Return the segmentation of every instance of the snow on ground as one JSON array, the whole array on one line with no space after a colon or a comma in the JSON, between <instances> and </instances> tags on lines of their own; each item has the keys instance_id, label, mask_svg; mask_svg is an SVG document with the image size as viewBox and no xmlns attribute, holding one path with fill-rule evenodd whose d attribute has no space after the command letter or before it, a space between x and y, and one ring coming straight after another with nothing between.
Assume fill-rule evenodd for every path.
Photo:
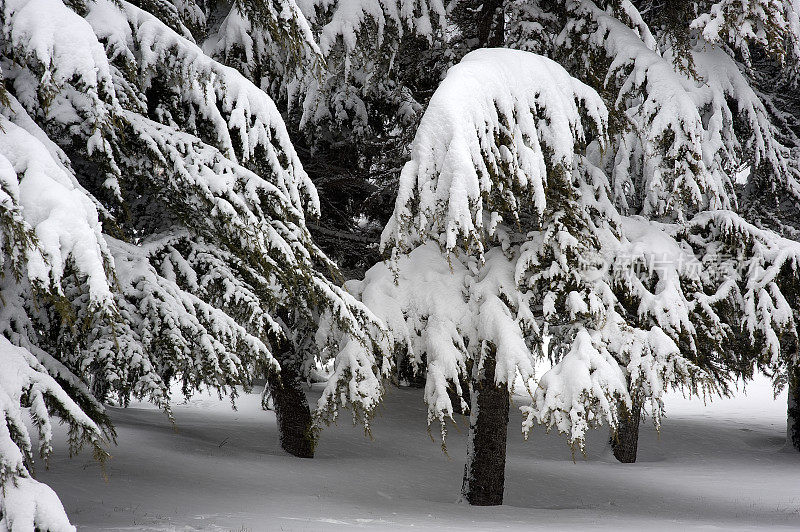
<instances>
[{"instance_id":1,"label":"snow on ground","mask_svg":"<svg viewBox=\"0 0 800 532\"><path fill-rule=\"evenodd\" d=\"M212 395L197 397L175 408L176 424L174 429L163 414L144 404L111 411L120 442L113 450L106 482L88 452L69 460L60 441L47 472L40 466L39 477L57 491L78 530L229 530L238 532L284 530L465 530L582 529L589 526L612 529L752 529L800 527L800 454L784 452L786 394L773 399L769 383L763 377L733 398L707 404L670 394L660 436L648 422L642 431L638 464L617 464L605 443L605 432L595 431L588 440L589 457L573 460L563 437L534 430L526 443L520 433L521 414L512 407L504 505L487 509L457 504L464 463L466 418L459 417L460 431L450 430L447 457L427 435L422 390L391 388L373 428L374 442L344 419L323 433L315 460L294 459L279 449L274 414L260 410L258 393L242 395L236 412Z\"/></svg>"}]
</instances>

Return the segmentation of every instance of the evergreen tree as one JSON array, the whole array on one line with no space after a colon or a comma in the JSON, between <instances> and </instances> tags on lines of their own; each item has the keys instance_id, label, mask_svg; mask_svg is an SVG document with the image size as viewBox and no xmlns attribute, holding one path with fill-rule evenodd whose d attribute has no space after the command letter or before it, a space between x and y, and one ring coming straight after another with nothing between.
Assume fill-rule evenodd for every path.
<instances>
[{"instance_id":1,"label":"evergreen tree","mask_svg":"<svg viewBox=\"0 0 800 532\"><path fill-rule=\"evenodd\" d=\"M538 423L567 434L573 446L582 450L587 429L606 423L614 435L616 456L622 461L635 461L639 415L647 404L657 426L663 411L662 395L670 387L683 387L693 394L724 391L727 378L750 371L755 360L781 365L796 342L796 289L800 275L800 244L751 225L731 210L687 201L693 197L673 186L673 196L655 197L648 217L624 215L615 202L604 159L608 144L606 107L597 92L568 75L561 65L521 51L486 50L470 53L454 68L432 98L414 142L411 161L404 167L395 213L384 231L384 244L392 249L392 262L371 268L364 281L349 287L389 325L414 366L426 361L429 422L453 417L449 386L462 395L460 380L470 367L471 421L463 495L472 504L502 503L502 482L509 390L518 374L532 396L532 405L523 407L525 433ZM553 367L535 383L532 367L535 357L548 355ZM712 192L714 174L699 165L695 180ZM668 222L659 201L684 210ZM686 184L689 166L681 166L674 179ZM721 193L694 196L707 201L720 201Z\"/></svg>"},{"instance_id":2,"label":"evergreen tree","mask_svg":"<svg viewBox=\"0 0 800 532\"><path fill-rule=\"evenodd\" d=\"M125 405L131 397L146 398L168 410L170 383L180 382L185 395L207 385L235 397L237 385L250 386L253 377L268 372L274 396L286 395L278 414L282 445L287 451L306 456L312 454L317 428L299 384L309 369L350 343L369 347L336 355L334 374L318 406L322 420L335 418L339 406L352 406L355 416L367 419L382 395L382 377L388 372L383 331L370 312L326 277L337 269L312 240L305 222L319 215L319 199L295 152L279 112L268 96L238 72L211 59L195 43L189 28L203 32L203 17L187 3L183 12L166 3L146 5L156 16L131 3L101 0L64 4L60 0L4 1L0 12L0 64L3 74L3 231L2 330L4 359L26 370L3 386L9 444L0 448L3 464L2 518L19 528L63 529L69 524L51 491L30 487L30 443L19 417L19 406L32 405L35 424L43 431L43 454L49 451L49 415L58 415L72 424L71 442L89 441L102 455L103 401ZM275 24L293 38L303 26L302 18L282 9ZM27 488L25 506L15 497L12 486ZM47 512L33 512L36 504L49 504Z\"/></svg>"},{"instance_id":3,"label":"evergreen tree","mask_svg":"<svg viewBox=\"0 0 800 532\"><path fill-rule=\"evenodd\" d=\"M404 168L395 212L384 233L384 244L393 248L394 266L376 265L354 291L396 331L416 366L425 354L427 377L425 398L429 406L429 421L453 416L447 386L454 386L461 395L460 378L471 365L470 385L471 405L470 432L463 495L471 504L499 504L502 500L509 390L518 371L528 387L532 385L534 351L540 348L544 324L537 317L535 262L553 265L536 269L554 276L581 274L576 262L596 249L595 222L611 233L601 207L594 205L597 221L584 214L579 183L586 183L586 192L601 184L581 172L585 145L605 138L606 110L598 95L551 61L522 51L474 51L452 70L432 98L414 141L411 160ZM602 380L600 397L626 394L617 374L606 371L608 360L598 356L605 363L595 376ZM418 283L422 270L431 283ZM604 303L587 287L598 304Z\"/></svg>"},{"instance_id":4,"label":"evergreen tree","mask_svg":"<svg viewBox=\"0 0 800 532\"><path fill-rule=\"evenodd\" d=\"M741 211L751 223L761 227L785 228L797 196L797 159L791 155L797 145L792 123L790 98L775 98L758 89L764 86L764 76L792 83L798 38L796 10L790 2L737 3L605 2L515 2L511 16L509 44L552 56L602 95L611 113L611 149L600 165L609 177L614 205L624 214L635 214L663 222L683 222L707 208ZM728 377L750 376L756 363L763 365L756 346L748 345L734 360L723 355L720 363L729 369ZM767 367L779 388L793 363L788 354L782 358L781 368ZM794 331L785 336L784 349L792 350ZM781 230L784 236L796 238L796 232ZM788 277L781 286L791 294ZM727 389L723 378L720 390Z\"/></svg>"}]
</instances>

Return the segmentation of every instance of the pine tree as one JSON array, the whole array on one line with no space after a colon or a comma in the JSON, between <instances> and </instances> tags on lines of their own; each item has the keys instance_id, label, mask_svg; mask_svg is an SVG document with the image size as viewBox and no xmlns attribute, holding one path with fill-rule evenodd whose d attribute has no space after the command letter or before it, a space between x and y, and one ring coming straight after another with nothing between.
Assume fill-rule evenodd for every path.
<instances>
[{"instance_id":1,"label":"pine tree","mask_svg":"<svg viewBox=\"0 0 800 532\"><path fill-rule=\"evenodd\" d=\"M800 219L798 215L800 204L800 99L800 14L795 4L783 2L783 16L769 11L769 24L774 27L771 41L756 40L756 46L751 44L754 39L752 35L742 35L742 31L747 25L737 27L730 23L713 26L710 16L707 22L710 27L723 29L711 35L737 49L743 48L744 72L769 112L777 140L789 151L785 171L776 176L756 171L755 176L740 193L740 201L742 212L761 227L766 227L794 240L800 240ZM787 431L787 447L800 450L800 385L800 355L797 344L784 346L785 354L777 368L773 363L764 369L773 376L777 387L788 386ZM737 22L741 18L740 7L721 4L729 10L735 9L731 18ZM800 321L800 310L795 294L794 298L795 322ZM721 8L715 16L719 18L726 14Z\"/></svg>"},{"instance_id":2,"label":"pine tree","mask_svg":"<svg viewBox=\"0 0 800 532\"><path fill-rule=\"evenodd\" d=\"M58 0L4 1L0 13L0 64L3 74L3 211L3 357L25 369L25 377L4 384L8 432L15 445L2 447L3 486L29 485L30 468L17 455L29 458L31 448L18 416L19 405L35 405L34 421L47 435L50 413L72 423L72 442L89 441L101 452L102 432L107 423L101 402L127 403L131 397L150 399L168 411L170 383L179 382L185 395L207 385L235 397L237 385L250 386L254 377L268 372L274 395L288 394L278 417L283 447L292 453L310 455L319 421L334 419L340 406L351 406L356 417L367 420L382 395L382 378L390 369L383 330L371 313L328 278L337 268L313 242L305 222L319 216L319 198L296 154L277 108L267 95L238 72L211 59L195 43L190 28L202 33L203 17L187 3L183 12L164 2L148 6L155 15L131 3L100 0L65 4ZM299 383L311 366L352 343L365 346L336 355L333 375L318 406L319 420L312 417ZM57 498L38 487L24 507L3 499L3 520L19 519L17 526L62 529L69 525L61 509L50 525L29 509ZM280 10L276 26L293 37L303 23L289 24ZM61 189L68 190L69 206L57 203ZM9 513L16 508L28 508L22 518ZM32 199L30 189L46 192Z\"/></svg>"},{"instance_id":3,"label":"pine tree","mask_svg":"<svg viewBox=\"0 0 800 532\"><path fill-rule=\"evenodd\" d=\"M453 385L461 396L460 379L470 365L469 385L471 400L470 429L463 495L471 504L501 504L510 388L518 371L528 387L532 385L534 352L543 329L535 314L532 266L538 253L553 264L553 273L578 260L576 233L583 237L581 253L590 251L593 223L584 213L572 181L585 179L579 170L584 145L605 137L606 111L598 95L550 60L520 51L474 51L453 68L432 98L415 138L411 161L404 166L395 213L384 231L383 244L393 249L393 265L376 265L354 290L396 333L416 366L425 355L427 379L425 397L429 407L429 421L452 417L453 408L446 388ZM624 393L609 386L607 394Z\"/></svg>"},{"instance_id":4,"label":"pine tree","mask_svg":"<svg viewBox=\"0 0 800 532\"><path fill-rule=\"evenodd\" d=\"M570 76L558 64L524 51L475 51L450 71L431 101L415 138L411 161L404 167L396 209L383 237L394 259L371 269L363 282L349 284L351 290L386 322L415 367L426 361L429 421L451 419L453 410L448 387L461 394L460 380L470 366L471 422L463 496L473 504L500 504L502 477L509 388L519 373L534 401L525 411L524 431L539 423L567 434L574 448L583 449L585 431L606 422L615 436L615 453L621 461L634 461L640 413L647 404L657 426L663 411L662 393L679 386L696 395L725 390L727 379L749 372L757 360L773 367L786 362L788 349L796 344L795 309L800 245L756 227L726 207L728 175L711 171L702 159L690 166L684 157L662 162L671 172L671 194L652 194L641 208L649 217L627 215L615 199L605 154L613 137L607 133L607 109L598 93ZM549 355L555 365L535 383L532 370L535 357ZM675 153L685 153L701 128L673 138ZM658 115L660 100L654 95L653 112ZM674 121L687 129L703 127Z\"/></svg>"},{"instance_id":5,"label":"pine tree","mask_svg":"<svg viewBox=\"0 0 800 532\"><path fill-rule=\"evenodd\" d=\"M797 14L791 2L729 3L611 2L519 2L512 10L509 38L511 45L544 53L555 58L602 95L611 112L611 149L600 165L609 176L614 204L622 212L670 223L684 221L708 208L741 211L749 221L761 227L786 227L788 205L797 204L797 163L791 151L796 144L790 114L780 110L788 101L770 97L761 89L764 74L778 71L785 84L793 78L790 58L797 55ZM720 361L736 376L748 377L761 359L750 345L750 356ZM780 387L791 357L783 357L782 369L767 368ZM790 291L788 278L781 287ZM793 332L785 340L791 347Z\"/></svg>"}]
</instances>

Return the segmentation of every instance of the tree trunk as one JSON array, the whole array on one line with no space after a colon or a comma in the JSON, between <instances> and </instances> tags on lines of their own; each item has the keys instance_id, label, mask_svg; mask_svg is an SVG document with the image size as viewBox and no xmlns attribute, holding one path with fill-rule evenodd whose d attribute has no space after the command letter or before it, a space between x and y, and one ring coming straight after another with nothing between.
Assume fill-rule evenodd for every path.
<instances>
[{"instance_id":1,"label":"tree trunk","mask_svg":"<svg viewBox=\"0 0 800 532\"><path fill-rule=\"evenodd\" d=\"M469 50L490 47L502 47L505 43L505 0L459 0L452 9L450 19L459 29L463 39Z\"/></svg>"},{"instance_id":2,"label":"tree trunk","mask_svg":"<svg viewBox=\"0 0 800 532\"><path fill-rule=\"evenodd\" d=\"M509 393L507 384L495 385L495 356L492 352L486 356L482 375L476 375L477 370L474 371L471 385L471 401L470 426L468 438L467 459L462 487L462 496L469 504L480 506L500 505L503 501L505 464L506 458L507 428L509 416Z\"/></svg>"},{"instance_id":3,"label":"tree trunk","mask_svg":"<svg viewBox=\"0 0 800 532\"><path fill-rule=\"evenodd\" d=\"M482 8L478 15L478 28L477 26L478 39L480 47L502 47L505 43L505 12L504 8L505 4L505 0L484 0L482 4Z\"/></svg>"},{"instance_id":4,"label":"tree trunk","mask_svg":"<svg viewBox=\"0 0 800 532\"><path fill-rule=\"evenodd\" d=\"M470 404L464 404L465 408L462 408L462 395L469 393L470 387L470 379L472 367L472 362L468 361L467 365L466 376L459 376L459 383L461 390L460 395L457 391L455 385L448 386L447 391L449 397L455 414L464 415L468 414L470 409ZM471 402L471 397L464 397Z\"/></svg>"},{"instance_id":5,"label":"tree trunk","mask_svg":"<svg viewBox=\"0 0 800 532\"><path fill-rule=\"evenodd\" d=\"M625 409L620 413L620 419L616 434L611 436L611 444L614 456L622 463L636 463L638 445L639 429L642 407L641 402L635 400L632 404L632 408L630 412Z\"/></svg>"},{"instance_id":6,"label":"tree trunk","mask_svg":"<svg viewBox=\"0 0 800 532\"><path fill-rule=\"evenodd\" d=\"M788 397L787 420L787 445L796 451L800 451L800 365L794 365L789 367L788 382Z\"/></svg>"},{"instance_id":7,"label":"tree trunk","mask_svg":"<svg viewBox=\"0 0 800 532\"><path fill-rule=\"evenodd\" d=\"M313 420L307 399L301 385L299 374L291 364L282 363L281 372L269 371L267 375L267 385L272 398L276 415L281 447L288 453L301 458L313 458L316 441L316 436L313 425Z\"/></svg>"}]
</instances>

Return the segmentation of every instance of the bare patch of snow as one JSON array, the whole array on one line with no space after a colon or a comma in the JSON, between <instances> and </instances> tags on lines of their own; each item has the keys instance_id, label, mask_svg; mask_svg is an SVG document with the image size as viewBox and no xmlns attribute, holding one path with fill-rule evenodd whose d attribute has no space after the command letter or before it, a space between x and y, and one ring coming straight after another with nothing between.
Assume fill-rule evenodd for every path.
<instances>
[{"instance_id":1,"label":"bare patch of snow","mask_svg":"<svg viewBox=\"0 0 800 532\"><path fill-rule=\"evenodd\" d=\"M229 401L203 395L175 407L175 428L158 409L142 404L110 411L120 437L108 467L109 479L106 483L88 453L69 460L59 444L48 471L41 471L38 479L55 488L78 530L442 530L619 529L686 529L753 530L795 528L800 516L800 454L784 452L786 392L774 399L768 379L759 377L742 392L708 404L670 392L665 398L667 413L659 435L650 423L643 423L637 464L618 464L609 453L605 430L589 432L586 457L573 459L564 437L534 428L527 443L518 432L521 414L512 407L504 506L484 508L456 504L462 476L467 419L456 415L461 431L450 431L447 456L428 437L423 390L391 388L372 426L374 441L364 437L362 429L344 423L324 430L315 460L296 459L279 450L274 413L261 411L258 391L240 396L237 411L231 411ZM320 384L308 393L313 401L320 393ZM56 428L56 438L64 438L64 432ZM515 407L525 399L516 396Z\"/></svg>"}]
</instances>

